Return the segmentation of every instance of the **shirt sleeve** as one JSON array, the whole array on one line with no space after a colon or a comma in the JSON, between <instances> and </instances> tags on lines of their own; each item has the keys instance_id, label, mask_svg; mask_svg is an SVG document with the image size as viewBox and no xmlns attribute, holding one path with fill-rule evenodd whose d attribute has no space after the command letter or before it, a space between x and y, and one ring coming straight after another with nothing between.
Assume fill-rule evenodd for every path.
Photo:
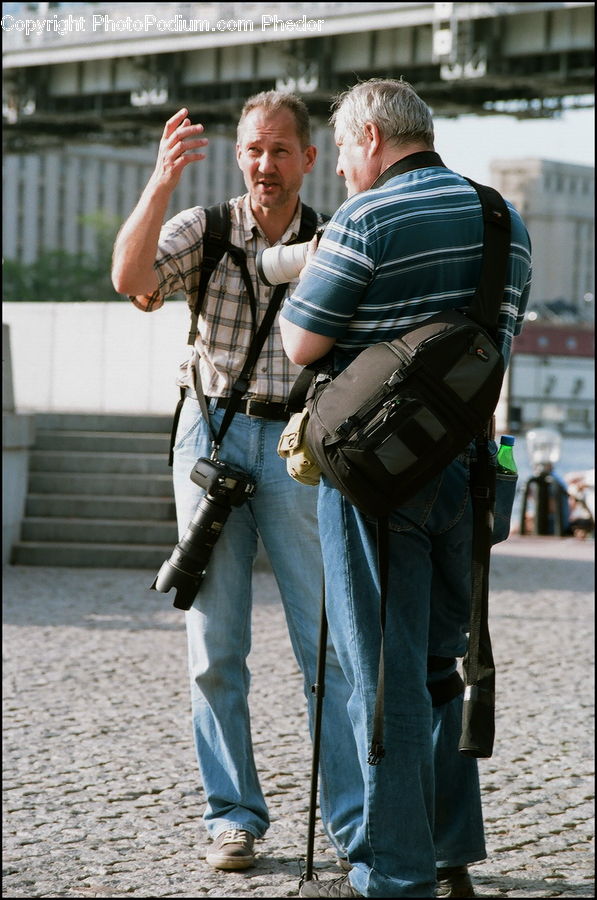
<instances>
[{"instance_id":1,"label":"shirt sleeve","mask_svg":"<svg viewBox=\"0 0 597 900\"><path fill-rule=\"evenodd\" d=\"M343 204L328 224L319 244L316 254L306 269L293 293L285 302L281 311L281 316L306 330L329 337L341 337L347 329L370 281L374 270L374 262L362 222L354 220Z\"/></svg>"},{"instance_id":2,"label":"shirt sleeve","mask_svg":"<svg viewBox=\"0 0 597 900\"><path fill-rule=\"evenodd\" d=\"M164 298L180 291L190 294L195 286L201 266L203 250L203 240L206 220L203 208L197 207L183 211L170 220L161 228L156 258L154 265L158 278L158 294Z\"/></svg>"},{"instance_id":3,"label":"shirt sleeve","mask_svg":"<svg viewBox=\"0 0 597 900\"><path fill-rule=\"evenodd\" d=\"M166 298L180 292L190 295L197 287L203 252L203 239L206 221L204 209L199 206L181 212L166 222L161 228L155 262L153 266L158 278L158 286L155 292L139 302L136 297L130 297L133 304L144 311L150 312L162 306Z\"/></svg>"}]
</instances>

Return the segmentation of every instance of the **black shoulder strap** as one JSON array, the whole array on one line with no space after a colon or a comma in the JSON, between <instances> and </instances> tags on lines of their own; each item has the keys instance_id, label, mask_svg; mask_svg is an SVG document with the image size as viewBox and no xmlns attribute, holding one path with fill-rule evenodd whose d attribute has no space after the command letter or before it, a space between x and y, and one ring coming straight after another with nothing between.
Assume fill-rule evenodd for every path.
<instances>
[{"instance_id":1,"label":"black shoulder strap","mask_svg":"<svg viewBox=\"0 0 597 900\"><path fill-rule=\"evenodd\" d=\"M303 203L301 214L301 221L298 236L292 243L303 243L310 240L314 235L317 228L317 224L318 218L316 212L310 207ZM328 220L328 216L321 216L324 222Z\"/></svg>"},{"instance_id":2,"label":"black shoulder strap","mask_svg":"<svg viewBox=\"0 0 597 900\"><path fill-rule=\"evenodd\" d=\"M495 669L488 622L489 578L495 494L496 468L491 463L488 445L488 437L486 433L476 438L476 458L471 464L471 492L473 504L473 529L470 630L468 649L463 662L463 673L465 677L465 691L462 715L462 731L458 749L463 755L478 758L488 758L492 755L495 730Z\"/></svg>"},{"instance_id":3,"label":"black shoulder strap","mask_svg":"<svg viewBox=\"0 0 597 900\"><path fill-rule=\"evenodd\" d=\"M509 210L502 196L493 188L479 184L467 178L467 180L477 192L482 207L484 227L483 252L480 279L470 307L470 315L481 325L492 334L496 333L505 284L511 237L511 226Z\"/></svg>"},{"instance_id":4,"label":"black shoulder strap","mask_svg":"<svg viewBox=\"0 0 597 900\"><path fill-rule=\"evenodd\" d=\"M203 254L200 278L195 302L191 314L190 330L188 336L188 344L194 346L197 333L197 322L204 300L209 280L218 264L226 252L229 244L230 226L230 209L227 201L205 209L206 221L203 242ZM169 447L168 465L173 466L173 451L180 415L184 401L185 391L181 388L180 397L175 410L171 431Z\"/></svg>"},{"instance_id":5,"label":"black shoulder strap","mask_svg":"<svg viewBox=\"0 0 597 900\"><path fill-rule=\"evenodd\" d=\"M216 267L228 249L230 232L230 209L227 201L205 209L206 221L203 243L203 254L197 296L191 315L191 323L187 344L194 345L197 333L197 322L204 300L208 283Z\"/></svg>"}]
</instances>

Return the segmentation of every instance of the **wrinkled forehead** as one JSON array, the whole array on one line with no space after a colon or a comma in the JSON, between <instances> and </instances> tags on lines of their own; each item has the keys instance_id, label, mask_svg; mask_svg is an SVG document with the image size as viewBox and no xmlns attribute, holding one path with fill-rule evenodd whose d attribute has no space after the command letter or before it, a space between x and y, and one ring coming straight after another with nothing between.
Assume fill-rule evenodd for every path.
<instances>
[{"instance_id":1,"label":"wrinkled forehead","mask_svg":"<svg viewBox=\"0 0 597 900\"><path fill-rule=\"evenodd\" d=\"M243 146L256 141L269 140L284 145L291 145L300 144L295 117L291 111L287 109L272 111L261 108L257 108L249 112L239 127L239 143Z\"/></svg>"}]
</instances>

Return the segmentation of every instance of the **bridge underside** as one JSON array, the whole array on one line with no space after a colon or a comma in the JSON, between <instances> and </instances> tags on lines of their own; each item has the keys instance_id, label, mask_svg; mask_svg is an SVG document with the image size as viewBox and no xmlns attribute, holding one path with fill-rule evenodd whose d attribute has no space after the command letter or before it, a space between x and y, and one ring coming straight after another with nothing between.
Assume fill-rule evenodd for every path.
<instances>
[{"instance_id":1,"label":"bridge underside","mask_svg":"<svg viewBox=\"0 0 597 900\"><path fill-rule=\"evenodd\" d=\"M329 87L302 94L315 121L328 121L333 96L360 80L372 77L403 77L411 83L439 117L453 117L466 114L487 115L506 113L523 118L554 117L566 108L577 108L592 104L593 80L593 53L575 53L573 58L521 59L521 72L509 71L507 75L492 75L474 79L441 80L437 66L409 70L390 68L383 70L336 73ZM31 143L58 142L75 138L126 144L154 135L172 113L183 106L188 106L195 121L233 131L244 101L249 95L276 87L276 79L271 78L227 81L205 85L188 85L169 92L167 102L137 106L131 105L131 91L105 91L93 95L77 94L45 99L43 103L38 102L34 113L21 115L16 122L4 122L3 135L5 149L13 151L30 147ZM43 81L43 69L31 70L27 71L28 92L36 80Z\"/></svg>"},{"instance_id":2,"label":"bridge underside","mask_svg":"<svg viewBox=\"0 0 597 900\"><path fill-rule=\"evenodd\" d=\"M487 4L508 9L504 14L476 19L467 17L470 4L428 4L428 20L397 27L391 18L383 28L376 19L347 22L345 32L270 42L250 36L236 46L222 41L185 48L174 41L158 52L155 44L130 41L113 49L121 55L110 55L109 45L79 44L69 55L53 56L52 48L10 49L4 55L4 146L14 152L32 145L86 139L125 144L152 137L174 111L187 105L194 119L232 131L245 98L276 87L302 94L316 122L327 121L333 97L359 80L380 76L405 77L440 117L505 113L523 118L556 116L565 108L593 105L594 84L594 4ZM462 20L439 21L435 15L438 7L458 7ZM425 4L392 4L403 17Z\"/></svg>"}]
</instances>

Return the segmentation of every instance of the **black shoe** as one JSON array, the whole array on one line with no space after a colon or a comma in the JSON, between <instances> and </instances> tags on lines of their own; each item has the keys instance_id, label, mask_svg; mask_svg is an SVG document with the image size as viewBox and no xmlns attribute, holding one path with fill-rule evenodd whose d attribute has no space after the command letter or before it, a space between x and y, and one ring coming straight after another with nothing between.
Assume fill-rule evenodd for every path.
<instances>
[{"instance_id":1,"label":"black shoe","mask_svg":"<svg viewBox=\"0 0 597 900\"><path fill-rule=\"evenodd\" d=\"M440 868L437 869L437 876L436 897L457 898L470 898L476 896L474 890L467 866L463 865L464 866Z\"/></svg>"},{"instance_id":2,"label":"black shoe","mask_svg":"<svg viewBox=\"0 0 597 900\"><path fill-rule=\"evenodd\" d=\"M314 880L306 881L301 887L299 893L299 897L364 897L354 889L350 883L347 875L331 881L321 882Z\"/></svg>"}]
</instances>

